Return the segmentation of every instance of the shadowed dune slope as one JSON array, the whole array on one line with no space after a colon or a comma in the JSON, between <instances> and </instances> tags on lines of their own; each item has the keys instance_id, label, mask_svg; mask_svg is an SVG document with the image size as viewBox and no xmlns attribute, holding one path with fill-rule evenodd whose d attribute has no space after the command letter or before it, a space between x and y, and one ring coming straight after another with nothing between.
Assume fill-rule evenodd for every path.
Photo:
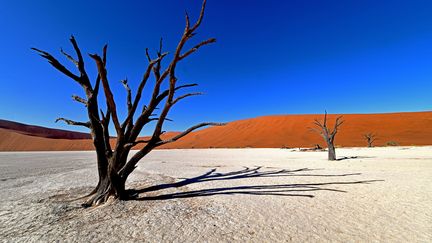
<instances>
[{"instance_id":1,"label":"shadowed dune slope","mask_svg":"<svg viewBox=\"0 0 432 243\"><path fill-rule=\"evenodd\" d=\"M74 139L52 138L42 137L30 135L23 134L17 131L8 129L0 128L0 151L72 151L93 150L93 144L91 139ZM169 138L178 134L177 132L167 132L161 137L164 139ZM111 146L114 147L115 145L115 139L111 139ZM138 149L143 147L139 145L134 148ZM144 137L139 139L145 139ZM56 130L54 129L48 129L51 130Z\"/></svg>"},{"instance_id":2,"label":"shadowed dune slope","mask_svg":"<svg viewBox=\"0 0 432 243\"><path fill-rule=\"evenodd\" d=\"M92 137L87 133L75 132L66 130L46 128L45 127L29 125L16 122L9 121L0 119L0 129L4 129L16 132L22 134L26 135L46 138L63 139L89 139Z\"/></svg>"},{"instance_id":3,"label":"shadowed dune slope","mask_svg":"<svg viewBox=\"0 0 432 243\"><path fill-rule=\"evenodd\" d=\"M26 135L20 133L13 130L11 130L0 128L0 151L71 151L88 150L92 150L93 148L91 139L57 139L42 137Z\"/></svg>"},{"instance_id":4,"label":"shadowed dune slope","mask_svg":"<svg viewBox=\"0 0 432 243\"><path fill-rule=\"evenodd\" d=\"M163 146L162 148L228 148L251 147L261 148L300 147L310 147L316 144L324 145L321 137L311 130L313 119L322 119L323 115L277 115L275 116L267 116L231 122L222 127L213 127L194 132L174 143ZM343 115L344 124L341 126L335 142L336 146L365 146L366 144L363 134L370 132L377 134L376 146L382 146L392 141L400 145L432 145L432 112L407 112L405 113L370 114L351 114ZM79 150L92 150L92 144L87 134L28 125L0 120L0 151L27 151L50 150L58 151ZM328 123L331 128L337 115L328 115ZM165 138L175 136L175 131L164 134Z\"/></svg>"}]
</instances>

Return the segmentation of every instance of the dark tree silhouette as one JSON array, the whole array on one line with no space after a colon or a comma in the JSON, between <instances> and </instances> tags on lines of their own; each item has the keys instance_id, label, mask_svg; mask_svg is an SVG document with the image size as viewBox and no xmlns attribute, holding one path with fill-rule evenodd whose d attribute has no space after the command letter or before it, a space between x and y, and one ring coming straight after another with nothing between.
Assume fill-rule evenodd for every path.
<instances>
[{"instance_id":1,"label":"dark tree silhouette","mask_svg":"<svg viewBox=\"0 0 432 243\"><path fill-rule=\"evenodd\" d=\"M72 96L75 101L82 103L86 106L89 121L79 122L64 118L59 118L55 121L63 121L70 125L84 126L90 129L94 147L96 151L99 180L97 186L89 195L83 206L97 205L106 202L109 198L122 199L127 199L132 196L125 189L125 184L128 177L134 170L140 160L156 147L176 141L198 128L211 125L224 125L220 123L207 122L198 124L173 137L165 140L161 138L163 125L171 108L181 100L191 96L199 95L202 93L188 93L175 97L176 92L198 84L191 84L177 85L176 67L178 63L198 50L202 46L215 42L217 40L213 38L205 40L185 51L183 49L187 41L196 34L195 32L200 25L204 16L206 1L204 0L197 20L192 26L186 12L186 25L184 31L168 66L162 70L162 61L168 53L162 53L162 39L155 59L151 59L148 49L146 53L149 62L133 99L132 92L126 80L121 81L127 92L127 115L122 123L119 119L115 102L108 80L106 65L107 44L103 47L102 56L95 54L90 54L99 72L93 86L86 71L82 54L74 37L69 38L76 54L76 59L62 50L60 52L77 67L79 74L75 74L63 65L54 57L47 52L32 47L55 68L62 73L77 82L84 90L86 98ZM154 75L155 81L152 94L148 103L142 107L142 111L139 107L143 90L152 74ZM153 133L148 139L138 140L139 134L145 125L151 122L155 122ZM101 85L106 99L106 113L99 108L97 96ZM112 119L116 133L116 141L113 149L110 143L109 124ZM128 156L131 149L140 143L145 145L128 160ZM165 90L161 87L166 80L169 87ZM162 110L158 116L153 112L157 109Z\"/></svg>"},{"instance_id":2,"label":"dark tree silhouette","mask_svg":"<svg viewBox=\"0 0 432 243\"><path fill-rule=\"evenodd\" d=\"M338 131L339 126L343 124L342 116L337 117L334 126L333 131L330 131L328 127L327 126L327 112L325 111L324 119L322 123L318 120L316 119L314 120L314 124L319 128L317 129L313 128L311 129L321 135L324 139L327 145L328 149L328 160L332 161L336 160L336 154L335 150L334 141L336 135Z\"/></svg>"},{"instance_id":3,"label":"dark tree silhouette","mask_svg":"<svg viewBox=\"0 0 432 243\"><path fill-rule=\"evenodd\" d=\"M364 138L366 139L368 146L369 147L373 147L373 143L376 139L376 134L370 133L366 133L368 134L364 134Z\"/></svg>"}]
</instances>

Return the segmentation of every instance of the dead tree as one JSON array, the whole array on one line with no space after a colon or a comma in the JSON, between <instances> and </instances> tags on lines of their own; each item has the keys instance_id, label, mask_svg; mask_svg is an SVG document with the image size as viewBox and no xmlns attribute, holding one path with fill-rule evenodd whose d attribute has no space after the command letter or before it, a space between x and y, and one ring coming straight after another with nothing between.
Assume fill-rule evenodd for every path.
<instances>
[{"instance_id":1,"label":"dead tree","mask_svg":"<svg viewBox=\"0 0 432 243\"><path fill-rule=\"evenodd\" d=\"M201 47L217 41L213 38L207 39L187 50L183 50L185 45L195 34L203 19L205 10L206 0L204 0L202 6L199 17L195 23L190 23L189 17L186 12L186 22L184 31L173 54L172 58L166 68L162 68L162 62L167 56L168 52L162 52L162 39L156 56L153 60L146 49L146 55L149 62L137 89L136 93L133 98L127 79L122 81L127 93L127 115L122 123L118 117L116 104L110 85L106 68L107 58L107 45L103 46L102 55L94 54L89 55L95 62L98 72L97 77L92 85L84 64L84 59L75 39L72 35L70 41L76 54L76 58L61 49L61 53L77 67L78 75L68 69L49 53L32 47L56 69L79 84L84 89L86 99L73 95L74 100L85 105L89 121L80 122L58 117L57 121L63 121L70 125L83 126L89 128L97 156L97 163L99 179L97 186L89 195L83 206L97 205L105 202L110 198L124 200L134 196L125 189L125 184L128 177L134 170L140 160L156 147L176 141L198 128L211 125L224 125L220 123L207 122L198 124L173 137L166 139L161 139L163 125L171 108L184 98L202 94L200 93L188 93L181 95L176 95L178 91L198 85L194 83L179 85L177 83L176 68L179 63ZM140 109L143 90L152 75L155 81L149 102ZM155 122L153 133L146 139L137 139L144 126L151 122ZM101 85L106 99L106 111L103 112L98 103L98 96ZM110 142L109 125L112 120L116 133L116 140L113 148ZM138 144L144 145L141 149L128 159L129 152ZM155 114L156 109L160 109L160 115ZM164 89L164 83L168 84L168 88Z\"/></svg>"},{"instance_id":2,"label":"dead tree","mask_svg":"<svg viewBox=\"0 0 432 243\"><path fill-rule=\"evenodd\" d=\"M376 139L376 134L370 133L366 133L368 134L364 134L364 138L366 139L368 146L369 147L373 147L373 143Z\"/></svg>"},{"instance_id":3,"label":"dead tree","mask_svg":"<svg viewBox=\"0 0 432 243\"><path fill-rule=\"evenodd\" d=\"M332 161L336 160L336 154L335 150L334 141L336 135L338 131L339 126L341 126L344 121L342 120L342 116L337 117L334 126L333 131L330 131L328 127L327 126L327 112L325 112L324 119L322 123L319 120L315 119L314 121L314 125L316 125L319 129L312 128L312 130L316 132L321 135L324 139L327 145L328 149L328 160Z\"/></svg>"}]
</instances>

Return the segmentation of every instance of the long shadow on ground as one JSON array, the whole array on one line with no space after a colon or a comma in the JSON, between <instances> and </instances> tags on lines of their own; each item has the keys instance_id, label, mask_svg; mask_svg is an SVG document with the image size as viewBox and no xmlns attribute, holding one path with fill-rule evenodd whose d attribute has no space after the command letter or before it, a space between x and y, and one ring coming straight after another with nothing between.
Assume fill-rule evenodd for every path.
<instances>
[{"instance_id":1,"label":"long shadow on ground","mask_svg":"<svg viewBox=\"0 0 432 243\"><path fill-rule=\"evenodd\" d=\"M361 181L337 181L317 183L287 184L265 185L250 185L230 187L223 187L213 188L191 191L187 191L165 194L154 196L149 196L137 197L136 200L163 200L179 198L185 198L219 195L244 194L257 195L273 195L278 196L315 197L311 194L307 194L307 192L322 191L339 192L343 193L347 191L329 188L330 186L339 185L367 184L384 180L363 180ZM295 170L288 170L284 169L280 170L265 171L261 171L262 167L260 166L253 168L246 167L241 170L223 173L217 173L215 168L199 176L191 178L185 178L181 181L153 186L137 190L130 190L131 193L138 195L142 193L157 191L170 188L178 188L192 184L211 181L244 179L261 177L259 178L274 177L297 176L324 177L333 177L337 178L355 176L361 175L361 173L341 174L310 174L305 172L315 171L319 169L304 168Z\"/></svg>"}]
</instances>

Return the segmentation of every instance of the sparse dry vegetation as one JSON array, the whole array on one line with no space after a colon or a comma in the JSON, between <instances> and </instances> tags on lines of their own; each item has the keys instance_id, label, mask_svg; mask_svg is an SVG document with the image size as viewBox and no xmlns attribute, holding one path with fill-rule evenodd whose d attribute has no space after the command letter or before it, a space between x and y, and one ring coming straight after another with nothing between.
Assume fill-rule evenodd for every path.
<instances>
[{"instance_id":1,"label":"sparse dry vegetation","mask_svg":"<svg viewBox=\"0 0 432 243\"><path fill-rule=\"evenodd\" d=\"M385 145L388 146L400 146L398 145L400 144L395 141L387 141Z\"/></svg>"}]
</instances>

